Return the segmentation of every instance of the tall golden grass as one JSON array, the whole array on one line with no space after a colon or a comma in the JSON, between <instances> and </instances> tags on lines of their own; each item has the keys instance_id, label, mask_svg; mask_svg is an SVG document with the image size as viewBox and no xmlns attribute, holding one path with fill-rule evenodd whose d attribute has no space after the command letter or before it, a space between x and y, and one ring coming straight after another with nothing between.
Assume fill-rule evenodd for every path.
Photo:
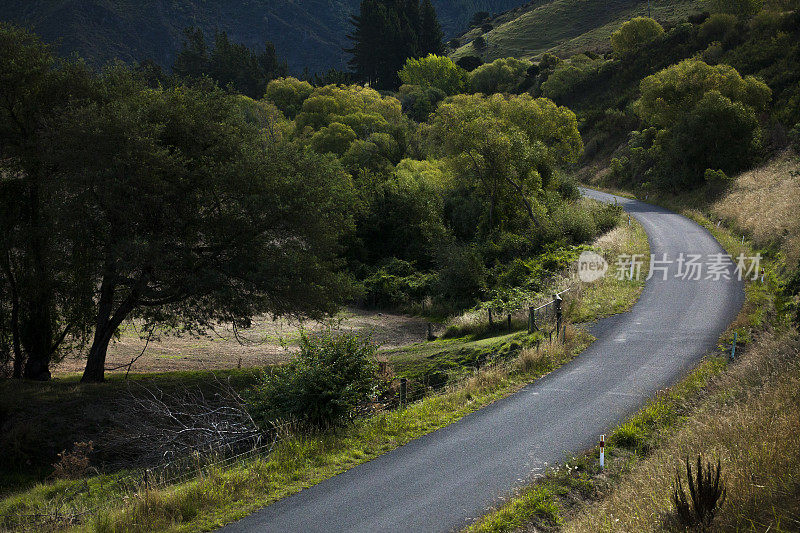
<instances>
[{"instance_id":1,"label":"tall golden grass","mask_svg":"<svg viewBox=\"0 0 800 533\"><path fill-rule=\"evenodd\" d=\"M660 435L662 445L649 457L640 462L621 482L609 497L587 508L563 527L566 532L624 531L639 532L670 530L672 521L671 485L677 469L685 458L701 453L709 457L721 459L728 496L714 524L714 531L798 531L800 527L800 393L800 335L793 329L767 332L709 388L708 395L684 426L674 432Z\"/></svg>"},{"instance_id":2,"label":"tall golden grass","mask_svg":"<svg viewBox=\"0 0 800 533\"><path fill-rule=\"evenodd\" d=\"M750 233L757 247L766 247L774 244L784 250L790 265L796 264L800 257L800 216L798 212L798 201L800 201L800 156L791 150L787 150L763 165L737 176L730 190L719 200L712 205L711 212L716 216L730 222Z\"/></svg>"}]
</instances>

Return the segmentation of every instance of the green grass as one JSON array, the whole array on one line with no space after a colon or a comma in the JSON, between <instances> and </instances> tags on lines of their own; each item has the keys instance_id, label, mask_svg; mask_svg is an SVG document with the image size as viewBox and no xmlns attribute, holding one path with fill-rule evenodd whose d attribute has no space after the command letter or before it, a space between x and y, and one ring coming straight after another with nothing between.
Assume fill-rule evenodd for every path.
<instances>
[{"instance_id":1,"label":"green grass","mask_svg":"<svg viewBox=\"0 0 800 533\"><path fill-rule=\"evenodd\" d=\"M618 228L606 236L607 240L600 239L602 245L599 249L609 265L609 269L605 277L593 283L578 285L579 292L570 299L566 309L566 314L569 320L574 323L588 322L629 310L637 300L644 286L644 281L649 271L650 252L647 235L640 223L633 216L629 226L626 213L620 217ZM642 262L640 269L641 275L638 279L628 279L617 275L616 258L620 255L635 255L639 255Z\"/></svg>"},{"instance_id":2,"label":"green grass","mask_svg":"<svg viewBox=\"0 0 800 533\"><path fill-rule=\"evenodd\" d=\"M549 51L565 57L588 50L604 52L610 49L609 36L624 22L636 16L647 16L648 2L637 0L553 0L532 7L515 17L500 17L495 28L483 35L488 45L482 57L487 62L503 57L533 58ZM684 20L689 14L703 10L699 0L663 0L651 2L651 15L662 23ZM477 55L470 41L479 35L479 30L473 30L462 38L463 45L450 55L455 59L468 55Z\"/></svg>"}]
</instances>

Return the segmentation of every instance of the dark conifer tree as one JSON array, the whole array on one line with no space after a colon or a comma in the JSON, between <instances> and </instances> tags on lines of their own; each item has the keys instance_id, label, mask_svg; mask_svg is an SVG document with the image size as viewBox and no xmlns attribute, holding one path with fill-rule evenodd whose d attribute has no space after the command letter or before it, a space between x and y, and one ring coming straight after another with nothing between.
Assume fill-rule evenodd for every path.
<instances>
[{"instance_id":1,"label":"dark conifer tree","mask_svg":"<svg viewBox=\"0 0 800 533\"><path fill-rule=\"evenodd\" d=\"M419 47L419 53L421 57L431 53L442 55L444 51L443 39L444 35L435 10L430 0L423 0L421 5L420 22Z\"/></svg>"},{"instance_id":2,"label":"dark conifer tree","mask_svg":"<svg viewBox=\"0 0 800 533\"><path fill-rule=\"evenodd\" d=\"M363 0L360 7L360 14L350 18L354 28L353 33L347 36L353 43L352 48L345 50L353 56L349 63L358 78L363 81L372 85L380 85L380 64L386 55L387 37L385 33L389 26L387 8L382 0Z\"/></svg>"},{"instance_id":3,"label":"dark conifer tree","mask_svg":"<svg viewBox=\"0 0 800 533\"><path fill-rule=\"evenodd\" d=\"M173 73L180 77L191 78L199 77L207 71L209 63L209 52L202 29L198 28L190 27L184 30L184 40L182 44L182 48L177 55L173 67Z\"/></svg>"},{"instance_id":4,"label":"dark conifer tree","mask_svg":"<svg viewBox=\"0 0 800 533\"><path fill-rule=\"evenodd\" d=\"M346 51L353 55L349 64L353 69L357 78L379 89L395 89L399 84L397 73L403 66L408 58L414 58L433 53L443 53L442 32L437 20L435 11L429 0L425 0L421 7L418 0L362 0L359 15L350 18L355 30L348 37L354 45Z\"/></svg>"}]
</instances>

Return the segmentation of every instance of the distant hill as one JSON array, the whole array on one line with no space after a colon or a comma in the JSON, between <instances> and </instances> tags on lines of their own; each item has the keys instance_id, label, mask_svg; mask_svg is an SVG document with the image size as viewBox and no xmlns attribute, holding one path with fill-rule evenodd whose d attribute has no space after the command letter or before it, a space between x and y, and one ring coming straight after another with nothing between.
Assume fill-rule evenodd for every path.
<instances>
[{"instance_id":1,"label":"distant hill","mask_svg":"<svg viewBox=\"0 0 800 533\"><path fill-rule=\"evenodd\" d=\"M466 55L480 56L487 62L502 57L532 58L548 51L563 57L585 51L604 52L610 49L609 37L623 22L637 16L651 16L663 24L685 20L689 14L702 11L702 0L653 0L648 4L648 0L533 0L521 6L517 6L487 21L493 28L487 32L475 27L459 37L461 46L451 56L456 59ZM485 47L478 53L472 43L481 34L486 42Z\"/></svg>"},{"instance_id":2,"label":"distant hill","mask_svg":"<svg viewBox=\"0 0 800 533\"><path fill-rule=\"evenodd\" d=\"M274 43L280 56L286 59L292 72L301 72L305 66L312 72L323 71L331 67L344 68L349 57L341 48L349 44L345 36L350 30L349 17L358 11L360 0L0 0L0 19L24 25L36 31L48 42L59 41L59 50L64 54L77 53L95 63L102 63L114 58L130 61L151 58L164 67L170 67L181 42L183 28L192 25L201 26L208 34L217 29L227 31L233 41L260 47L266 39ZM478 11L501 12L524 3L524 0L433 0L445 33L449 37L464 31L471 16Z\"/></svg>"}]
</instances>

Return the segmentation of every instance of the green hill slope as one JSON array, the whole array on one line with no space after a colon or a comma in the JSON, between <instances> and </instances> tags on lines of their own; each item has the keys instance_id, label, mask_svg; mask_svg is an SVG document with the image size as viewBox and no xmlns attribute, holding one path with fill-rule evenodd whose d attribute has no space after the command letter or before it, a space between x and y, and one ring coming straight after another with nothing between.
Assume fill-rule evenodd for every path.
<instances>
[{"instance_id":1,"label":"green hill slope","mask_svg":"<svg viewBox=\"0 0 800 533\"><path fill-rule=\"evenodd\" d=\"M227 31L232 40L260 47L266 39L274 42L281 57L286 58L292 71L299 72L306 66L313 72L335 67L343 69L349 56L341 50L348 45L346 35L350 30L349 17L358 10L360 0L24 0L0 0L0 19L28 26L50 42L58 41L60 51L65 54L76 52L98 64L117 57L127 61L151 58L163 66L171 66L174 56L180 45L183 28L192 25L200 26L208 33L217 29ZM453 35L465 28L470 17L477 11L499 12L521 4L523 0L433 0L446 34Z\"/></svg>"},{"instance_id":2,"label":"green hill slope","mask_svg":"<svg viewBox=\"0 0 800 533\"><path fill-rule=\"evenodd\" d=\"M646 16L648 12L648 0L562 0L534 1L496 17L490 23L495 27L484 34L480 28L475 28L460 37L462 46L451 55L456 59L466 55L479 55L486 61L509 56L524 58L534 57L546 51L566 56L587 50L605 52L610 48L609 41L610 34L623 22L635 16ZM664 24L683 19L689 14L701 10L701 0L655 0L650 3L650 15ZM486 42L486 48L478 52L471 41L482 34Z\"/></svg>"}]
</instances>

